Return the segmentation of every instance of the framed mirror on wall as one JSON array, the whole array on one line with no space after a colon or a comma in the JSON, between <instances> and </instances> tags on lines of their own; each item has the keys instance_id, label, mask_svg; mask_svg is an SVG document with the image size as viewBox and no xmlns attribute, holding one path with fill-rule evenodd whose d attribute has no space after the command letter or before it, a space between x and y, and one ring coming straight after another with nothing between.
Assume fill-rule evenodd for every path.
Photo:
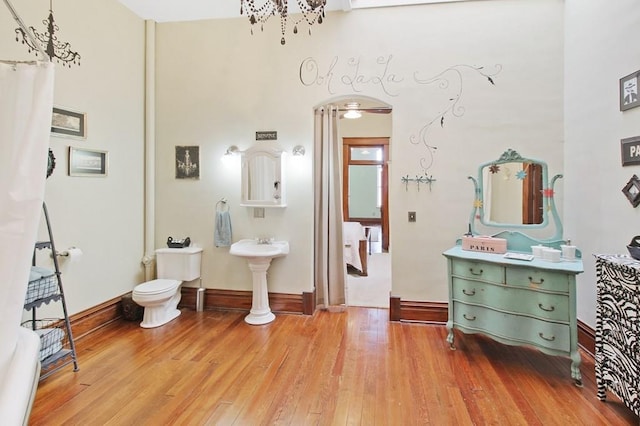
<instances>
[{"instance_id":1,"label":"framed mirror on wall","mask_svg":"<svg viewBox=\"0 0 640 426\"><path fill-rule=\"evenodd\" d=\"M285 152L278 148L270 145L256 144L242 153L241 206L258 207L286 207L286 201L284 169L283 165Z\"/></svg>"}]
</instances>

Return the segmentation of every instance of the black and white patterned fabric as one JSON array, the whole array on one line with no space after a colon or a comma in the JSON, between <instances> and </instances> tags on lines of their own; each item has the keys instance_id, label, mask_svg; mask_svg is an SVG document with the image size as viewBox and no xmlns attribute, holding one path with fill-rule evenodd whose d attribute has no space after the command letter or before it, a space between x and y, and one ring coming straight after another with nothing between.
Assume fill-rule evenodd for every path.
<instances>
[{"instance_id":1,"label":"black and white patterned fabric","mask_svg":"<svg viewBox=\"0 0 640 426\"><path fill-rule=\"evenodd\" d=\"M607 389L619 397L635 414L640 416L640 372L639 368L640 354L638 306L640 306L640 262L626 255L596 255L597 289L595 348L597 393L599 399L605 400Z\"/></svg>"}]
</instances>

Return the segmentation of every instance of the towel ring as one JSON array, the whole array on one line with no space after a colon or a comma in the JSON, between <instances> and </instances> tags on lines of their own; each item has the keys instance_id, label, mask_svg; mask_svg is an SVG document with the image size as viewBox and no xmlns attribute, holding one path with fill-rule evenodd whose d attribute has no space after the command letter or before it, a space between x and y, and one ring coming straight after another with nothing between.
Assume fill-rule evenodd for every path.
<instances>
[{"instance_id":1,"label":"towel ring","mask_svg":"<svg viewBox=\"0 0 640 426\"><path fill-rule=\"evenodd\" d=\"M219 212L228 211L229 209L229 207L225 198L221 198L216 204L216 211Z\"/></svg>"}]
</instances>

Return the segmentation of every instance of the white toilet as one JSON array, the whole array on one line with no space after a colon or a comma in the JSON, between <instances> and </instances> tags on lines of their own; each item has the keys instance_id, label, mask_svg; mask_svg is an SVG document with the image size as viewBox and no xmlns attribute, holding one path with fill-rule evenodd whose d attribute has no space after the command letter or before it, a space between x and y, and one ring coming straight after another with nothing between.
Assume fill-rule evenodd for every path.
<instances>
[{"instance_id":1,"label":"white toilet","mask_svg":"<svg viewBox=\"0 0 640 426\"><path fill-rule=\"evenodd\" d=\"M164 248L156 250L157 279L136 285L132 293L133 301L144 308L143 322L139 325L144 328L152 328L161 326L178 317L181 313L177 306L181 298L181 282L194 280L200 277L202 248L196 247L187 247L185 248Z\"/></svg>"}]
</instances>

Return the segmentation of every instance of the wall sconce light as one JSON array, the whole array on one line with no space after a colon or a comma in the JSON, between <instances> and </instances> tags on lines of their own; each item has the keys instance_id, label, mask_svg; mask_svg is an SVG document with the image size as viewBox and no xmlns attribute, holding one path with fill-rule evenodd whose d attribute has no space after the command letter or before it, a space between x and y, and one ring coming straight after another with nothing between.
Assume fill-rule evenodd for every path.
<instances>
[{"instance_id":1,"label":"wall sconce light","mask_svg":"<svg viewBox=\"0 0 640 426\"><path fill-rule=\"evenodd\" d=\"M294 156L304 156L306 151L304 147L301 145L296 145L293 149L292 153L293 153Z\"/></svg>"},{"instance_id":2,"label":"wall sconce light","mask_svg":"<svg viewBox=\"0 0 640 426\"><path fill-rule=\"evenodd\" d=\"M231 145L227 150L226 149L225 156L230 156L235 155L239 152L239 148L235 145Z\"/></svg>"}]
</instances>

